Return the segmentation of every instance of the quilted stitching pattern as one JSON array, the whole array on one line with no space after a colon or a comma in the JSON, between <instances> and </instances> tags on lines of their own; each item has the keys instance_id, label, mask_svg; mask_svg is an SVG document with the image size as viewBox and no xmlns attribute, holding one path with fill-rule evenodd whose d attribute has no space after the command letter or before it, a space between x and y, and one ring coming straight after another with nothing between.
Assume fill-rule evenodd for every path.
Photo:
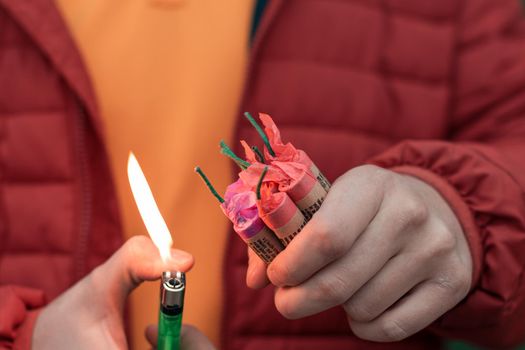
<instances>
[{"instance_id":1,"label":"quilted stitching pattern","mask_svg":"<svg viewBox=\"0 0 525 350\"><path fill-rule=\"evenodd\" d=\"M70 115L66 111L66 93L61 79L41 54L32 48L34 44L4 12L0 11L0 74L2 78L2 92L0 96L0 160L1 164L0 201L1 242L3 251L0 263L0 284L11 283L44 288L52 298L71 283L76 213L73 156L73 143L69 122ZM35 274L43 266L47 267L45 273ZM36 84L26 84L32 80Z\"/></svg>"},{"instance_id":2,"label":"quilted stitching pattern","mask_svg":"<svg viewBox=\"0 0 525 350\"><path fill-rule=\"evenodd\" d=\"M429 21L424 16L402 10L406 8L419 9L424 13L432 11L435 6L427 2L417 5L403 2L375 1L373 6L367 1L346 1L336 0L322 1L308 0L286 2L272 26L265 45L260 52L253 85L246 104L255 110L264 110L278 115L282 124L310 120L310 126L344 128L349 131L366 132L388 139L419 138L439 138L446 134L446 120L450 95L449 87L452 71L455 26L457 2L448 2L448 6L441 4L437 10L450 15ZM409 126L423 115L430 121L426 126L416 131ZM379 115L382 121L380 125L376 121ZM319 92L318 85L323 86L323 91Z\"/></svg>"}]
</instances>

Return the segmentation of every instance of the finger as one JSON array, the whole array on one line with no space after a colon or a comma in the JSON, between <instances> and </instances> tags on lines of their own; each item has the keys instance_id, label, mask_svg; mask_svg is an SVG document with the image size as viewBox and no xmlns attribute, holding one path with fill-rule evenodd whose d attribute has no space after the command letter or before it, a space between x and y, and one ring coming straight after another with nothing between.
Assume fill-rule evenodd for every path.
<instances>
[{"instance_id":1,"label":"finger","mask_svg":"<svg viewBox=\"0 0 525 350\"><path fill-rule=\"evenodd\" d=\"M156 325L148 325L146 329L145 330L145 336L150 345L154 348L158 347L157 346L158 328L158 326Z\"/></svg>"},{"instance_id":2,"label":"finger","mask_svg":"<svg viewBox=\"0 0 525 350\"><path fill-rule=\"evenodd\" d=\"M196 328L192 326L187 325L183 325L181 329L181 349L186 350L210 350L215 349L214 347L204 334L203 334ZM158 325L148 325L145 331L146 338L152 347L155 348L157 347L158 335Z\"/></svg>"},{"instance_id":3,"label":"finger","mask_svg":"<svg viewBox=\"0 0 525 350\"><path fill-rule=\"evenodd\" d=\"M93 274L93 278L98 287L108 290L110 294L120 299L123 303L127 295L143 281L159 279L163 271L180 271L187 272L193 265L194 261L192 255L186 252L175 249L171 250L171 255L168 261L163 261L160 256L158 250L149 238L145 236L135 236L130 239L105 263L97 268Z\"/></svg>"},{"instance_id":4,"label":"finger","mask_svg":"<svg viewBox=\"0 0 525 350\"><path fill-rule=\"evenodd\" d=\"M188 325L183 325L181 332L181 350L216 350L212 343L208 339L208 338L195 327Z\"/></svg>"},{"instance_id":5,"label":"finger","mask_svg":"<svg viewBox=\"0 0 525 350\"><path fill-rule=\"evenodd\" d=\"M397 238L403 230L404 226L391 225L395 211L381 208L379 212L362 235L358 238L345 256L321 270L305 282L296 286L279 289L274 296L277 309L286 317L292 319L304 317L315 314L344 303L366 283L374 277L387 263L393 257L400 251L403 241Z\"/></svg>"},{"instance_id":6,"label":"finger","mask_svg":"<svg viewBox=\"0 0 525 350\"><path fill-rule=\"evenodd\" d=\"M321 207L306 226L276 258L268 267L268 276L273 284L280 287L297 285L303 282L325 266L345 254L373 219L380 207L383 195L382 186L359 174L355 174L351 171L336 181L332 187Z\"/></svg>"},{"instance_id":7,"label":"finger","mask_svg":"<svg viewBox=\"0 0 525 350\"><path fill-rule=\"evenodd\" d=\"M246 283L249 288L256 289L260 289L264 287L269 284L269 282L266 271L267 265L248 247L248 267L246 277Z\"/></svg>"},{"instance_id":8,"label":"finger","mask_svg":"<svg viewBox=\"0 0 525 350\"><path fill-rule=\"evenodd\" d=\"M347 301L343 305L346 312L353 321L362 322L369 322L381 315L386 310L400 299L415 286L428 277L426 269L421 268L421 260L414 254L401 254L394 257L369 281L362 287Z\"/></svg>"},{"instance_id":9,"label":"finger","mask_svg":"<svg viewBox=\"0 0 525 350\"><path fill-rule=\"evenodd\" d=\"M382 314L381 316L370 322L360 323L353 320L349 320L351 328L356 335L362 339L380 342L389 342L398 341L406 338L425 328L442 315L457 304L464 296L456 291L458 289L446 283L430 282L425 282L415 288L415 290L402 299L391 309Z\"/></svg>"}]
</instances>

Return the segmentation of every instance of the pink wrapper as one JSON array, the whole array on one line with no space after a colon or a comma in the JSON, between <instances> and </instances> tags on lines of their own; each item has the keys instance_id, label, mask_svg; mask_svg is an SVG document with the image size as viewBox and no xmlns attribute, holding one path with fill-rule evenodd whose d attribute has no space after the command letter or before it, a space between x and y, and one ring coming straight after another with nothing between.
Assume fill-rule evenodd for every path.
<instances>
[{"instance_id":1,"label":"pink wrapper","mask_svg":"<svg viewBox=\"0 0 525 350\"><path fill-rule=\"evenodd\" d=\"M260 179L262 173L265 167L268 167L268 170L264 178L263 183L274 183L278 184L285 183L290 181L286 174L280 169L272 165L268 165L257 162L253 162L246 170L240 172L239 177L245 185L253 191L255 191L257 185Z\"/></svg>"},{"instance_id":2,"label":"pink wrapper","mask_svg":"<svg viewBox=\"0 0 525 350\"><path fill-rule=\"evenodd\" d=\"M268 228L261 219L258 214L257 202L255 193L248 188L240 179L238 181L229 186L225 195L225 202L221 204L221 208L226 216L229 218L233 225L235 231L264 262L270 263L283 248L282 244Z\"/></svg>"}]
</instances>

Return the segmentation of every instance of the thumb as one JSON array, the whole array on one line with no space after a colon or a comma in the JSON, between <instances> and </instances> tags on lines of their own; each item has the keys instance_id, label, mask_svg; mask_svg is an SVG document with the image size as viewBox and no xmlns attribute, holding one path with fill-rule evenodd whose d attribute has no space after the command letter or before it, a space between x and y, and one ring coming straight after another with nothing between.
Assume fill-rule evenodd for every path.
<instances>
[{"instance_id":1,"label":"thumb","mask_svg":"<svg viewBox=\"0 0 525 350\"><path fill-rule=\"evenodd\" d=\"M93 281L99 290L104 290L108 295L112 296L119 306L123 307L128 294L135 288L144 281L148 281L158 279L161 275L163 271L179 271L186 272L193 266L194 260L192 255L181 250L172 249L170 258L165 263L161 258L157 248L149 238L145 236L134 236L127 241L107 262L97 268L92 274Z\"/></svg>"},{"instance_id":2,"label":"thumb","mask_svg":"<svg viewBox=\"0 0 525 350\"><path fill-rule=\"evenodd\" d=\"M183 325L181 331L181 342L180 346L181 350L215 350L215 348L208 338L194 326L187 325ZM145 334L148 341L155 349L157 345L158 327L155 325L149 325L146 329Z\"/></svg>"}]
</instances>

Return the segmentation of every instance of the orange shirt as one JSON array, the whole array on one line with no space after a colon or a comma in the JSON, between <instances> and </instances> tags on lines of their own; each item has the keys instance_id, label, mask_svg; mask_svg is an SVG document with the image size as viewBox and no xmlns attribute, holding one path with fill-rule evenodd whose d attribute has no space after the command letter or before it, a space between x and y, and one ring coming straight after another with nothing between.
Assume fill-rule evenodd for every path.
<instances>
[{"instance_id":1,"label":"orange shirt","mask_svg":"<svg viewBox=\"0 0 525 350\"><path fill-rule=\"evenodd\" d=\"M106 129L107 142L117 187L126 236L146 233L133 201L126 176L126 163L128 152L133 149L149 181L162 213L172 233L175 247L190 251L196 257L196 265L188 275L184 322L196 325L217 344L219 336L222 290L222 260L228 224L215 201L193 171L194 166L200 163L221 192L231 179L229 161L218 153L218 141L231 139L248 52L248 37L253 1L239 0L218 1L214 0L57 0L90 72ZM146 324L157 323L159 283L146 283L131 295L132 343L134 349L147 349L143 334Z\"/></svg>"}]
</instances>

